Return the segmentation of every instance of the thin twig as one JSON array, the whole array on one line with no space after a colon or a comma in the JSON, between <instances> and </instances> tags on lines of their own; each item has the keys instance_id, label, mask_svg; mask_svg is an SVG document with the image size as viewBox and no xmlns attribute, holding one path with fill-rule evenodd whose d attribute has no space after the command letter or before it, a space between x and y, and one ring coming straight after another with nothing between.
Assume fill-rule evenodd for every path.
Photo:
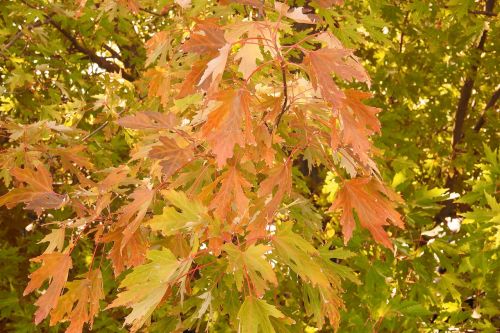
<instances>
[{"instance_id":1,"label":"thin twig","mask_svg":"<svg viewBox=\"0 0 500 333\"><path fill-rule=\"evenodd\" d=\"M479 132L479 131L485 123L486 121L486 114L488 110L494 107L497 101L500 97L500 88L495 91L495 92L490 99L481 114L473 129L475 132Z\"/></svg>"},{"instance_id":2,"label":"thin twig","mask_svg":"<svg viewBox=\"0 0 500 333\"><path fill-rule=\"evenodd\" d=\"M283 63L282 62L281 69L283 84L283 96L284 98L281 110L277 117L275 125L275 128L278 128L280 122L282 117L289 108L288 100L288 96L287 77L286 75L285 64Z\"/></svg>"}]
</instances>

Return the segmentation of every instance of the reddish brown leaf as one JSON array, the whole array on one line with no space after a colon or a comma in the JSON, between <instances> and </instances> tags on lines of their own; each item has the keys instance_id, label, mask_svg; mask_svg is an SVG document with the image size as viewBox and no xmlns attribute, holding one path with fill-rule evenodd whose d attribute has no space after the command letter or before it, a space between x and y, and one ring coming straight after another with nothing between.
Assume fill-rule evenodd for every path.
<instances>
[{"instance_id":1,"label":"reddish brown leaf","mask_svg":"<svg viewBox=\"0 0 500 333\"><path fill-rule=\"evenodd\" d=\"M340 221L343 231L345 244L351 237L355 227L354 210L359 218L360 225L368 230L376 241L386 247L392 249L393 247L389 237L383 227L390 224L404 228L401 216L394 208L395 205L394 200L401 201L398 195L375 179L368 177L362 177L349 180L344 183L330 209L333 210L341 209L342 213Z\"/></svg>"},{"instance_id":2,"label":"reddish brown leaf","mask_svg":"<svg viewBox=\"0 0 500 333\"><path fill-rule=\"evenodd\" d=\"M162 171L166 178L170 177L180 168L193 159L194 153L191 146L180 148L176 141L167 137L160 137L159 139L162 145L158 146L154 146L149 153L149 157L161 160L160 164L162 167Z\"/></svg>"},{"instance_id":3,"label":"reddish brown leaf","mask_svg":"<svg viewBox=\"0 0 500 333\"><path fill-rule=\"evenodd\" d=\"M26 295L39 288L40 288L45 280L51 280L47 289L34 304L39 307L35 313L35 325L41 322L57 304L62 290L67 280L68 272L72 267L72 260L68 253L59 253L55 252L42 255L32 259L33 262L42 262L42 266L29 275L30 281L24 291L23 295Z\"/></svg>"},{"instance_id":4,"label":"reddish brown leaf","mask_svg":"<svg viewBox=\"0 0 500 333\"><path fill-rule=\"evenodd\" d=\"M200 54L210 53L214 53L227 44L227 42L224 37L224 30L217 24L211 20L206 20L196 24L194 31L190 36L190 37L182 46L182 50L185 52L192 52Z\"/></svg>"},{"instance_id":5,"label":"reddish brown leaf","mask_svg":"<svg viewBox=\"0 0 500 333\"><path fill-rule=\"evenodd\" d=\"M325 48L310 52L305 57L304 62L309 71L312 83L315 89L318 87L324 99L336 107L340 107L344 98L344 94L335 83L331 75L333 73L342 79L348 81L352 81L355 79L361 82L370 83L369 77L366 72L353 55L352 50L341 48Z\"/></svg>"},{"instance_id":6,"label":"reddish brown leaf","mask_svg":"<svg viewBox=\"0 0 500 333\"><path fill-rule=\"evenodd\" d=\"M18 181L28 184L24 187L18 187L12 190L8 193L0 197L0 206L4 205L8 208L11 208L20 203L25 203L27 208L35 211L39 214L45 209L57 209L63 206L67 200L66 196L55 193L52 188L52 177L41 163L37 163L35 170L27 168L22 169L16 167L11 170L11 175L14 176Z\"/></svg>"}]
</instances>

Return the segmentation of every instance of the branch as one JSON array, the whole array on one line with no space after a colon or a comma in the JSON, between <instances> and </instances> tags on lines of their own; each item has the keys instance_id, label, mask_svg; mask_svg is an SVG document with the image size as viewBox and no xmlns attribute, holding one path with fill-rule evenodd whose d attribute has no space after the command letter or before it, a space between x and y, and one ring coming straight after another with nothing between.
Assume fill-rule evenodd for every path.
<instances>
[{"instance_id":1,"label":"branch","mask_svg":"<svg viewBox=\"0 0 500 333\"><path fill-rule=\"evenodd\" d=\"M282 117L287 110L289 109L288 100L287 78L286 73L285 66L282 62L281 66L281 70L283 83L283 94L284 98L281 110L277 117L275 125L275 128L278 128L280 122Z\"/></svg>"},{"instance_id":2,"label":"branch","mask_svg":"<svg viewBox=\"0 0 500 333\"><path fill-rule=\"evenodd\" d=\"M491 11L472 10L469 10L469 13L479 15L483 15L492 17L496 17L497 15L498 14Z\"/></svg>"},{"instance_id":3,"label":"branch","mask_svg":"<svg viewBox=\"0 0 500 333\"><path fill-rule=\"evenodd\" d=\"M39 21L32 23L28 25L24 28L20 30L10 38L10 40L4 45L3 45L1 50L4 51L8 49L20 38L24 35L23 31L27 29L28 30L32 30L32 29L40 26L47 23L48 19L44 21Z\"/></svg>"},{"instance_id":4,"label":"branch","mask_svg":"<svg viewBox=\"0 0 500 333\"><path fill-rule=\"evenodd\" d=\"M123 78L129 81L133 81L137 78L133 75L128 73L123 69L116 64L108 61L104 58L97 55L93 50L89 49L84 46L71 34L67 31L61 27L61 25L53 20L49 17L47 17L49 23L57 29L73 46L77 50L82 53L86 55L87 58L109 72L121 73Z\"/></svg>"},{"instance_id":5,"label":"branch","mask_svg":"<svg viewBox=\"0 0 500 333\"><path fill-rule=\"evenodd\" d=\"M452 145L454 153L455 151L455 146L459 143L463 136L463 127L467 112L468 107L479 65L479 60L476 60L472 66L469 75L467 76L463 86L462 87L460 92L460 96L457 108L455 115L455 121L453 130ZM478 45L476 48L476 52L482 53L484 51L484 47L488 32L486 28L482 34ZM496 0L487 0L485 7L485 11L492 12Z\"/></svg>"},{"instance_id":6,"label":"branch","mask_svg":"<svg viewBox=\"0 0 500 333\"><path fill-rule=\"evenodd\" d=\"M480 116L473 129L475 132L479 132L479 131L485 123L486 121L486 114L488 110L494 107L497 101L500 97L500 88L494 92L494 93L488 102L486 106L482 112Z\"/></svg>"}]
</instances>

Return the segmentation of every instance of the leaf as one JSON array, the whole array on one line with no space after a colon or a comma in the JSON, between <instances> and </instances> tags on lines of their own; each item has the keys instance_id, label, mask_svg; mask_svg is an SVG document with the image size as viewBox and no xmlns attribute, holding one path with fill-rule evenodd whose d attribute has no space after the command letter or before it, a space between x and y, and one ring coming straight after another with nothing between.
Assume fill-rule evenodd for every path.
<instances>
[{"instance_id":1,"label":"leaf","mask_svg":"<svg viewBox=\"0 0 500 333\"><path fill-rule=\"evenodd\" d=\"M247 276L249 280L248 282L257 296L261 297L266 289L269 289L268 283L277 286L278 282L272 267L266 259L265 255L271 248L262 244L249 246L246 250L242 251L232 243L227 243L223 246L223 250L228 254L229 265L227 271L234 274L237 287L239 291L242 291L244 282L244 277Z\"/></svg>"},{"instance_id":2,"label":"leaf","mask_svg":"<svg viewBox=\"0 0 500 333\"><path fill-rule=\"evenodd\" d=\"M123 238L121 242L120 251L124 248L126 244L137 230L145 215L154 197L155 191L144 187L139 187L128 197L134 201L124 206L118 211L119 217L116 225L119 227L123 227Z\"/></svg>"},{"instance_id":3,"label":"leaf","mask_svg":"<svg viewBox=\"0 0 500 333\"><path fill-rule=\"evenodd\" d=\"M200 54L212 53L212 54L218 51L227 44L227 43L224 37L224 32L220 26L211 20L206 20L200 22L196 24L194 31L190 36L190 37L182 46L182 50L185 52L192 52Z\"/></svg>"},{"instance_id":4,"label":"leaf","mask_svg":"<svg viewBox=\"0 0 500 333\"><path fill-rule=\"evenodd\" d=\"M152 63L159 57L161 56L160 63L166 63L166 57L168 53L170 44L170 36L169 32L165 31L160 31L153 35L153 37L146 42L145 45L147 56L145 67L147 67Z\"/></svg>"},{"instance_id":5,"label":"leaf","mask_svg":"<svg viewBox=\"0 0 500 333\"><path fill-rule=\"evenodd\" d=\"M61 228L52 229L50 233L46 235L43 239L38 242L38 244L46 242L50 243L49 244L44 252L44 254L46 253L50 253L55 252L56 248L60 252L62 251L64 247L65 233L65 227Z\"/></svg>"},{"instance_id":6,"label":"leaf","mask_svg":"<svg viewBox=\"0 0 500 333\"><path fill-rule=\"evenodd\" d=\"M340 321L340 310L344 307L342 299L340 297L341 289L338 271L334 265L329 265L329 262L325 262L318 251L309 243L300 236L292 231L292 225L289 223L281 226L273 238L273 245L280 261L287 265L305 281L318 289L321 300L321 315L316 320L318 329L323 326L323 317L328 317L332 326L337 329Z\"/></svg>"},{"instance_id":7,"label":"leaf","mask_svg":"<svg viewBox=\"0 0 500 333\"><path fill-rule=\"evenodd\" d=\"M331 72L340 78L349 82L356 80L370 84L370 80L366 72L359 63L351 50L343 48L324 48L307 53L304 59L304 64L308 69L314 89L319 88L323 98L335 107L340 107L345 97L344 93L338 87L331 76Z\"/></svg>"},{"instance_id":8,"label":"leaf","mask_svg":"<svg viewBox=\"0 0 500 333\"><path fill-rule=\"evenodd\" d=\"M291 10L290 8L287 4L279 2L275 2L275 8L280 14L285 16L299 23L308 24L315 24L315 17L311 15L308 15L303 12L304 8L302 7L293 7Z\"/></svg>"},{"instance_id":9,"label":"leaf","mask_svg":"<svg viewBox=\"0 0 500 333\"><path fill-rule=\"evenodd\" d=\"M68 273L72 266L72 260L68 253L55 253L47 253L30 260L34 262L42 262L42 266L29 275L30 280L23 293L24 296L41 287L44 281L51 279L49 286L45 292L38 299L35 303L39 307L35 313L35 324L39 323L45 318L46 318L50 311L57 306L60 295L68 278Z\"/></svg>"},{"instance_id":10,"label":"leaf","mask_svg":"<svg viewBox=\"0 0 500 333\"><path fill-rule=\"evenodd\" d=\"M182 83L178 94L175 98L180 99L193 94L200 88L206 91L209 89L209 84L204 84L198 85L207 65L207 60L203 59L197 62L192 65L191 70L184 79Z\"/></svg>"},{"instance_id":11,"label":"leaf","mask_svg":"<svg viewBox=\"0 0 500 333\"><path fill-rule=\"evenodd\" d=\"M145 225L150 227L153 231L159 231L166 236L173 235L182 231L188 231L192 230L197 226L206 223L208 219L207 208L201 203L199 201L188 198L185 193L172 190L162 192L163 196L173 205L164 207L162 215L156 215L150 220L145 223Z\"/></svg>"},{"instance_id":12,"label":"leaf","mask_svg":"<svg viewBox=\"0 0 500 333\"><path fill-rule=\"evenodd\" d=\"M227 61L229 54L231 50L231 45L228 43L223 46L218 50L219 54L214 58L207 63L206 68L197 85L201 87L207 85L210 87L209 90L215 90L216 86L221 79L226 66Z\"/></svg>"},{"instance_id":13,"label":"leaf","mask_svg":"<svg viewBox=\"0 0 500 333\"><path fill-rule=\"evenodd\" d=\"M124 290L119 293L117 297L107 308L112 308L122 306L126 306L132 308L132 312L125 318L125 325L131 325L131 331L134 332L140 329L156 308L166 293L168 289L175 281L186 273L189 268L190 264L184 263L176 259L174 255L166 248L161 250L150 250L147 255L148 263L134 268L123 280L120 284L120 288Z\"/></svg>"},{"instance_id":14,"label":"leaf","mask_svg":"<svg viewBox=\"0 0 500 333\"><path fill-rule=\"evenodd\" d=\"M293 320L288 318L274 306L267 303L263 300L261 300L253 296L247 296L238 313L239 325L238 333L275 333L275 330L270 320L270 317L279 319L289 324L293 324Z\"/></svg>"},{"instance_id":15,"label":"leaf","mask_svg":"<svg viewBox=\"0 0 500 333\"><path fill-rule=\"evenodd\" d=\"M342 188L337 192L337 196L330 209L333 210L341 209L342 213L340 221L344 236L344 241L346 244L352 236L355 225L353 209L357 213L361 226L369 230L375 240L391 250L393 247L389 237L383 227L390 223L401 228L405 228L400 215L395 209L393 201L401 201L397 195L377 181L369 177L362 177L345 181Z\"/></svg>"},{"instance_id":16,"label":"leaf","mask_svg":"<svg viewBox=\"0 0 500 333\"><path fill-rule=\"evenodd\" d=\"M193 150L190 146L181 148L176 141L167 137L160 137L159 141L163 144L158 146L154 146L149 153L149 157L160 160L160 164L165 178L169 178L194 158L194 154Z\"/></svg>"},{"instance_id":17,"label":"leaf","mask_svg":"<svg viewBox=\"0 0 500 333\"><path fill-rule=\"evenodd\" d=\"M371 134L380 133L380 123L376 116L380 109L366 105L362 101L372 96L371 94L354 90L346 90L344 103L339 113L341 121L341 135L340 137L342 144L351 146L354 152L360 159L364 163L368 164L370 160L369 156L372 145L368 138Z\"/></svg>"},{"instance_id":18,"label":"leaf","mask_svg":"<svg viewBox=\"0 0 500 333\"><path fill-rule=\"evenodd\" d=\"M106 243L113 242L113 246L109 252L107 257L111 260L115 276L117 276L127 268L135 267L142 264L145 260L145 256L148 246L140 230L133 233L131 237L124 242L123 228L119 228L102 236L99 242Z\"/></svg>"},{"instance_id":19,"label":"leaf","mask_svg":"<svg viewBox=\"0 0 500 333\"><path fill-rule=\"evenodd\" d=\"M150 129L165 130L170 129L176 126L178 122L177 118L174 114L170 113L163 113L147 111L139 112L132 115L126 116L121 118L117 120L118 125L128 128L135 129Z\"/></svg>"},{"instance_id":20,"label":"leaf","mask_svg":"<svg viewBox=\"0 0 500 333\"><path fill-rule=\"evenodd\" d=\"M242 129L243 116L250 114L249 108L250 98L248 91L242 89L240 90L229 90L221 92L217 95L217 100L222 103L209 114L206 122L202 127L202 133L211 146L216 158L217 164L219 168L224 166L227 160L233 156L234 147L236 144L243 148L251 133L249 133L245 136ZM247 124L247 133L248 129L249 124ZM246 118L248 122L249 116Z\"/></svg>"},{"instance_id":21,"label":"leaf","mask_svg":"<svg viewBox=\"0 0 500 333\"><path fill-rule=\"evenodd\" d=\"M212 200L209 207L210 209L214 209L214 215L222 220L226 220L230 216L233 211L237 216L241 217L248 216L249 200L245 194L245 189L251 188L251 184L242 176L235 166L230 166L226 172L220 177L222 179L221 186L219 190Z\"/></svg>"},{"instance_id":22,"label":"leaf","mask_svg":"<svg viewBox=\"0 0 500 333\"><path fill-rule=\"evenodd\" d=\"M67 292L61 296L57 306L51 313L50 325L54 325L59 322L65 319L69 320L70 324L66 330L66 333L81 333L85 323L89 323L89 329L92 329L93 320L100 310L100 306L99 301L104 299L103 282L102 275L100 270L92 270L82 278L66 283Z\"/></svg>"},{"instance_id":23,"label":"leaf","mask_svg":"<svg viewBox=\"0 0 500 333\"><path fill-rule=\"evenodd\" d=\"M52 177L41 163L36 163L34 170L26 167L22 169L16 167L12 169L10 173L19 181L27 184L27 187L18 187L12 190L8 193L0 197L0 206L4 205L8 208L11 208L20 203L26 203L26 209L30 209L35 211L39 214L46 209L57 209L62 207L67 201L67 197L54 192L52 186Z\"/></svg>"},{"instance_id":24,"label":"leaf","mask_svg":"<svg viewBox=\"0 0 500 333\"><path fill-rule=\"evenodd\" d=\"M168 105L169 99L169 94L171 90L171 77L169 72L163 67L157 66L148 70L144 73L144 77L149 80L148 97L160 97L161 104L165 107Z\"/></svg>"}]
</instances>

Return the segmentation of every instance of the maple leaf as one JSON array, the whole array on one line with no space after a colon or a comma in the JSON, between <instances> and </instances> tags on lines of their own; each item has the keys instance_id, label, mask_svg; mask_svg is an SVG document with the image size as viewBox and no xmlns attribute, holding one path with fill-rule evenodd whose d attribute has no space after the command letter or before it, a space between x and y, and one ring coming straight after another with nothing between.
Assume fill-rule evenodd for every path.
<instances>
[{"instance_id":1,"label":"maple leaf","mask_svg":"<svg viewBox=\"0 0 500 333\"><path fill-rule=\"evenodd\" d=\"M168 49L170 42L170 34L166 31L161 31L156 33L153 37L146 42L145 45L147 55L147 59L145 65L146 68L152 63L159 57L161 56L160 63L164 63L166 61L166 57L168 53Z\"/></svg>"},{"instance_id":2,"label":"maple leaf","mask_svg":"<svg viewBox=\"0 0 500 333\"><path fill-rule=\"evenodd\" d=\"M210 209L214 209L214 215L224 221L230 214L233 209L233 204L236 213L240 216L244 216L248 215L249 200L245 194L245 189L251 188L251 185L239 172L235 166L230 166L226 172L220 177L222 179L221 183L221 187L213 199L209 207Z\"/></svg>"},{"instance_id":3,"label":"maple leaf","mask_svg":"<svg viewBox=\"0 0 500 333\"><path fill-rule=\"evenodd\" d=\"M269 290L268 283L277 286L278 282L275 274L270 264L266 259L265 255L271 248L262 244L249 246L243 251L230 242L223 245L223 249L228 255L229 265L227 271L234 274L237 287L240 292L243 288L244 280L244 276L248 276L249 282L255 293L258 297L262 296L267 288Z\"/></svg>"},{"instance_id":4,"label":"maple leaf","mask_svg":"<svg viewBox=\"0 0 500 333\"><path fill-rule=\"evenodd\" d=\"M345 99L342 106L339 111L341 123L341 130L340 143L351 146L354 152L364 164L369 163L370 159L369 155L372 145L369 140L369 136L380 131L380 123L376 116L380 109L366 105L361 101L370 97L372 94L354 90L345 90ZM334 149L338 145L333 138ZM331 133L335 133L335 127Z\"/></svg>"},{"instance_id":5,"label":"maple leaf","mask_svg":"<svg viewBox=\"0 0 500 333\"><path fill-rule=\"evenodd\" d=\"M231 45L228 43L219 49L219 54L214 58L207 63L206 68L197 85L201 87L208 84L209 86L209 90L215 90L215 89L222 77L223 72L224 72L229 54L231 50Z\"/></svg>"},{"instance_id":6,"label":"maple leaf","mask_svg":"<svg viewBox=\"0 0 500 333\"><path fill-rule=\"evenodd\" d=\"M194 153L191 147L180 148L176 141L167 137L160 137L159 141L163 144L158 146L154 146L149 153L149 157L161 160L160 163L165 178L169 178L177 172L180 168L184 166L194 158Z\"/></svg>"},{"instance_id":7,"label":"maple leaf","mask_svg":"<svg viewBox=\"0 0 500 333\"><path fill-rule=\"evenodd\" d=\"M120 126L133 129L152 129L163 130L170 129L176 126L178 122L177 117L172 113L162 113L158 112L144 111L145 112L140 112L120 118L116 121Z\"/></svg>"},{"instance_id":8,"label":"maple leaf","mask_svg":"<svg viewBox=\"0 0 500 333\"><path fill-rule=\"evenodd\" d=\"M57 209L62 207L67 201L67 197L54 192L52 186L52 177L46 169L41 163L35 163L35 170L26 167L23 169L15 167L9 172L19 181L27 184L27 187L19 187L12 190L0 198L0 206L4 205L8 208L11 208L20 203L26 203L26 209L30 209L35 211L39 214L45 209Z\"/></svg>"},{"instance_id":9,"label":"maple leaf","mask_svg":"<svg viewBox=\"0 0 500 333\"><path fill-rule=\"evenodd\" d=\"M184 79L181 86L178 94L175 98L179 99L183 98L196 92L198 87L206 91L208 90L209 86L208 84L204 84L198 85L207 65L208 60L202 58L201 60L193 64L191 70Z\"/></svg>"},{"instance_id":10,"label":"maple leaf","mask_svg":"<svg viewBox=\"0 0 500 333\"><path fill-rule=\"evenodd\" d=\"M243 148L247 140L251 140L252 136L249 132L251 124L247 124L250 120L250 109L249 111L250 96L248 91L241 89L239 90L229 90L221 92L217 95L217 100L223 103L218 107L211 111L206 122L202 127L202 134L211 146L216 156L217 166L222 167L226 164L226 160L232 157L235 144ZM246 137L242 129L242 124L243 116L245 116L247 121L246 132Z\"/></svg>"},{"instance_id":11,"label":"maple leaf","mask_svg":"<svg viewBox=\"0 0 500 333\"><path fill-rule=\"evenodd\" d=\"M247 32L247 37L249 42L245 42L235 55L234 60L240 60L238 70L243 74L243 78L247 80L257 67L257 62L265 60L260 49L260 45L257 42L262 35L261 28L259 24L248 24L242 26L241 29L236 29L236 35L229 38L236 40L242 32Z\"/></svg>"},{"instance_id":12,"label":"maple leaf","mask_svg":"<svg viewBox=\"0 0 500 333\"><path fill-rule=\"evenodd\" d=\"M275 2L275 8L280 14L285 16L299 23L310 24L315 24L315 21L317 18L310 14L304 14L304 7L295 7L291 8L287 4L279 2Z\"/></svg>"},{"instance_id":13,"label":"maple leaf","mask_svg":"<svg viewBox=\"0 0 500 333\"><path fill-rule=\"evenodd\" d=\"M84 278L65 283L68 291L60 297L57 307L51 312L50 325L54 325L62 320L66 319L70 321L70 324L66 330L66 333L81 333L85 323L89 323L89 329L92 329L93 319L98 313L100 308L99 301L104 299L103 282L102 275L100 270L91 270Z\"/></svg>"},{"instance_id":14,"label":"maple leaf","mask_svg":"<svg viewBox=\"0 0 500 333\"><path fill-rule=\"evenodd\" d=\"M316 287L319 291L322 313L325 313L333 326L338 328L340 317L340 309L343 308L343 302L339 295L341 291L340 282L338 275L335 271L336 267L331 265L322 258L318 250L299 235L292 231L292 225L289 223L281 226L273 238L273 246L280 260L291 268L295 272L306 282ZM323 323L323 319L317 319L318 328L322 327Z\"/></svg>"},{"instance_id":15,"label":"maple leaf","mask_svg":"<svg viewBox=\"0 0 500 333\"><path fill-rule=\"evenodd\" d=\"M157 66L148 70L144 73L144 77L149 80L148 95L150 97L160 97L161 104L165 107L168 105L171 81L171 77L167 70L163 67Z\"/></svg>"},{"instance_id":16,"label":"maple leaf","mask_svg":"<svg viewBox=\"0 0 500 333\"><path fill-rule=\"evenodd\" d=\"M189 231L208 220L207 209L200 201L189 199L184 192L179 192L172 190L167 191L163 191L162 194L173 206L165 206L161 215L156 215L150 220L145 223L145 225L150 227L153 231L160 231L162 234L167 236L176 234L183 230Z\"/></svg>"},{"instance_id":17,"label":"maple leaf","mask_svg":"<svg viewBox=\"0 0 500 333\"><path fill-rule=\"evenodd\" d=\"M119 293L117 297L107 308L112 308L122 306L132 307L132 311L126 318L124 325L131 325L131 331L134 332L138 330L152 314L166 293L169 287L179 278L186 274L191 264L190 260L184 262L177 260L170 250L166 249L160 250L151 250L147 254L148 263L134 268L123 280L120 284L120 288L124 290Z\"/></svg>"},{"instance_id":18,"label":"maple leaf","mask_svg":"<svg viewBox=\"0 0 500 333\"><path fill-rule=\"evenodd\" d=\"M256 218L247 228L249 232L248 238L254 240L265 237L266 233L266 226L273 221L274 215L279 208L285 196L291 194L292 185L291 160L287 160L286 162L271 169L267 178L259 184L258 196L265 202L264 206L259 214ZM267 201L270 196L271 196L271 200Z\"/></svg>"},{"instance_id":19,"label":"maple leaf","mask_svg":"<svg viewBox=\"0 0 500 333\"><path fill-rule=\"evenodd\" d=\"M275 330L271 322L270 317L273 317L279 319L285 323L293 325L294 321L287 317L274 306L267 303L263 300L261 300L253 296L247 296L238 313L239 325L238 333L275 333Z\"/></svg>"},{"instance_id":20,"label":"maple leaf","mask_svg":"<svg viewBox=\"0 0 500 333\"><path fill-rule=\"evenodd\" d=\"M222 28L212 20L206 20L200 22L196 24L194 31L190 36L190 38L182 45L181 49L185 52L192 52L200 54L210 53L214 53L221 49L227 42L224 37L224 32Z\"/></svg>"},{"instance_id":21,"label":"maple leaf","mask_svg":"<svg viewBox=\"0 0 500 333\"><path fill-rule=\"evenodd\" d=\"M49 244L43 254L47 253L51 253L55 251L56 249L60 251L62 251L64 247L65 233L65 228L55 228L57 229L52 229L50 233L46 235L43 239L38 242L39 244L41 243L48 242Z\"/></svg>"},{"instance_id":22,"label":"maple leaf","mask_svg":"<svg viewBox=\"0 0 500 333\"><path fill-rule=\"evenodd\" d=\"M342 213L340 221L346 244L351 237L355 226L354 211L356 212L362 227L369 230L375 241L390 249L394 248L388 236L383 227L390 223L401 228L405 228L401 219L401 215L395 210L393 201L401 201L400 197L390 189L374 179L369 177L362 177L345 181L342 188L338 192L330 210L342 209Z\"/></svg>"},{"instance_id":23,"label":"maple leaf","mask_svg":"<svg viewBox=\"0 0 500 333\"><path fill-rule=\"evenodd\" d=\"M108 254L108 258L111 260L115 276L117 276L127 268L134 267L142 264L145 260L145 256L148 246L139 229L135 232L124 242L123 228L119 228L102 236L99 241L105 243L113 242L113 245Z\"/></svg>"},{"instance_id":24,"label":"maple leaf","mask_svg":"<svg viewBox=\"0 0 500 333\"><path fill-rule=\"evenodd\" d=\"M370 84L369 78L366 72L354 56L352 50L341 48L325 48L307 53L303 62L309 70L312 83L315 89L318 87L324 99L336 107L340 107L344 98L344 94L335 83L331 75L332 72L343 80L352 81L353 79Z\"/></svg>"},{"instance_id":25,"label":"maple leaf","mask_svg":"<svg viewBox=\"0 0 500 333\"><path fill-rule=\"evenodd\" d=\"M30 280L23 293L24 296L41 287L44 281L51 279L49 286L46 290L35 303L38 307L37 311L35 313L35 325L41 322L57 304L62 290L67 280L69 271L72 267L72 260L68 253L55 253L47 253L31 259L34 262L42 262L42 266L29 275Z\"/></svg>"}]
</instances>

